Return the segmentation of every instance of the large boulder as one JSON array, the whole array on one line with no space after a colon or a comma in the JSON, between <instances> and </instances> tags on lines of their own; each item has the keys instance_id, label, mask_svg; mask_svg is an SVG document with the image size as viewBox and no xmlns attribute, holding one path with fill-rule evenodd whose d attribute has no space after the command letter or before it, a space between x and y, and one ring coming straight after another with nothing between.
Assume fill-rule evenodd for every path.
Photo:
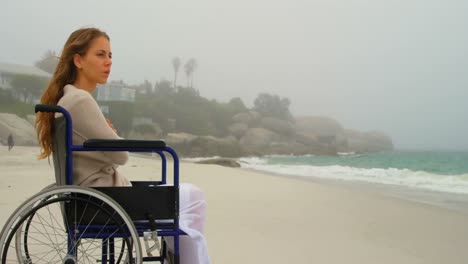
<instances>
[{"instance_id":1,"label":"large boulder","mask_svg":"<svg viewBox=\"0 0 468 264\"><path fill-rule=\"evenodd\" d=\"M168 133L165 138L166 143L170 145L187 144L194 140L197 136L187 133Z\"/></svg>"},{"instance_id":2,"label":"large boulder","mask_svg":"<svg viewBox=\"0 0 468 264\"><path fill-rule=\"evenodd\" d=\"M268 154L290 155L303 155L311 153L309 147L305 145L295 141L281 141L279 142L272 142L269 146L268 150Z\"/></svg>"},{"instance_id":3,"label":"large boulder","mask_svg":"<svg viewBox=\"0 0 468 264\"><path fill-rule=\"evenodd\" d=\"M245 134L239 141L244 152L248 154L257 155L270 154L269 147L273 142L279 142L280 136L272 131L262 128L249 128Z\"/></svg>"},{"instance_id":4,"label":"large boulder","mask_svg":"<svg viewBox=\"0 0 468 264\"><path fill-rule=\"evenodd\" d=\"M335 120L328 117L314 116L305 117L297 118L295 123L296 129L296 140L301 143L306 145L311 153L322 155L337 155L338 152L343 152L354 151L350 150L349 137L346 133L346 130Z\"/></svg>"},{"instance_id":5,"label":"large boulder","mask_svg":"<svg viewBox=\"0 0 468 264\"><path fill-rule=\"evenodd\" d=\"M190 156L199 157L209 157L213 156L232 157L237 157L241 156L241 150L237 140L234 136L229 136L224 138L220 138L212 136L199 136L191 142Z\"/></svg>"},{"instance_id":6,"label":"large boulder","mask_svg":"<svg viewBox=\"0 0 468 264\"><path fill-rule=\"evenodd\" d=\"M296 118L295 123L296 131L305 134L310 134L318 136L324 136L342 134L344 131L343 127L335 120L331 118L327 117L317 116L310 116L306 117L302 117Z\"/></svg>"},{"instance_id":7,"label":"large boulder","mask_svg":"<svg viewBox=\"0 0 468 264\"><path fill-rule=\"evenodd\" d=\"M16 145L27 146L32 146L37 145L37 137L34 126L26 120L21 118L14 114L6 113L0 113L0 140L5 144L9 135L12 134Z\"/></svg>"},{"instance_id":8,"label":"large boulder","mask_svg":"<svg viewBox=\"0 0 468 264\"><path fill-rule=\"evenodd\" d=\"M211 136L198 136L185 133L171 133L166 136L165 140L167 144L176 150L179 155L186 157L208 157L213 156L234 157L238 157L242 155L238 140L234 136L230 136L222 138Z\"/></svg>"},{"instance_id":9,"label":"large boulder","mask_svg":"<svg viewBox=\"0 0 468 264\"><path fill-rule=\"evenodd\" d=\"M390 150L393 150L393 144L391 138L387 135L381 132L374 131L368 132L361 132L353 130L345 130L345 134L347 141L347 145L348 151L357 152L357 153L370 152Z\"/></svg>"},{"instance_id":10,"label":"large boulder","mask_svg":"<svg viewBox=\"0 0 468 264\"><path fill-rule=\"evenodd\" d=\"M261 116L258 112L254 111L250 111L248 112L239 113L232 117L234 122L247 124L249 126L256 124L260 120Z\"/></svg>"},{"instance_id":11,"label":"large boulder","mask_svg":"<svg viewBox=\"0 0 468 264\"><path fill-rule=\"evenodd\" d=\"M233 159L227 158L214 158L210 159L202 160L195 163L204 164L212 164L229 167L233 167L236 168L241 167L240 163Z\"/></svg>"},{"instance_id":12,"label":"large boulder","mask_svg":"<svg viewBox=\"0 0 468 264\"><path fill-rule=\"evenodd\" d=\"M148 123L146 124L142 124L135 126L134 127L130 132L127 138L132 139L153 140L162 138L163 134L163 132L159 124L155 123Z\"/></svg>"},{"instance_id":13,"label":"large boulder","mask_svg":"<svg viewBox=\"0 0 468 264\"><path fill-rule=\"evenodd\" d=\"M305 133L301 132L297 132L297 133L295 136L296 141L307 146L314 145L318 144L318 140L316 135L312 134Z\"/></svg>"},{"instance_id":14,"label":"large boulder","mask_svg":"<svg viewBox=\"0 0 468 264\"><path fill-rule=\"evenodd\" d=\"M228 130L230 134L239 139L245 134L248 129L248 125L246 123L238 122L229 126Z\"/></svg>"},{"instance_id":15,"label":"large boulder","mask_svg":"<svg viewBox=\"0 0 468 264\"><path fill-rule=\"evenodd\" d=\"M295 133L295 129L293 124L285 120L275 118L271 117L265 117L260 120L260 127L261 127L274 132L282 136L289 137L294 135Z\"/></svg>"}]
</instances>

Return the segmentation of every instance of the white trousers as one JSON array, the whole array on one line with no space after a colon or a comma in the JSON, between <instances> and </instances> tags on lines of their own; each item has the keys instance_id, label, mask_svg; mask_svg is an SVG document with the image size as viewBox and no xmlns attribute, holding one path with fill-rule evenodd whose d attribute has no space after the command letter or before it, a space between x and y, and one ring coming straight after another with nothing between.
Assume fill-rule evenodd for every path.
<instances>
[{"instance_id":1,"label":"white trousers","mask_svg":"<svg viewBox=\"0 0 468 264\"><path fill-rule=\"evenodd\" d=\"M206 207L206 203L203 192L199 188L192 184L186 183L181 183L179 191L179 227L188 235L179 236L179 242L180 264L209 264L210 262L207 249L207 244L203 234L205 221ZM173 237L164 237L170 250L174 251L174 242Z\"/></svg>"}]
</instances>

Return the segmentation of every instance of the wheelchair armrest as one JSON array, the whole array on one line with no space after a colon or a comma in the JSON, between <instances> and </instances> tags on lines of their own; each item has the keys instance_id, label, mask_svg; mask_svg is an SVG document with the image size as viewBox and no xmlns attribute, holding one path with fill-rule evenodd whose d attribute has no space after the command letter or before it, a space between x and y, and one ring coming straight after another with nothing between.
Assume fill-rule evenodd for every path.
<instances>
[{"instance_id":1,"label":"wheelchair armrest","mask_svg":"<svg viewBox=\"0 0 468 264\"><path fill-rule=\"evenodd\" d=\"M131 181L132 186L135 187L154 187L162 184L162 181Z\"/></svg>"},{"instance_id":2,"label":"wheelchair armrest","mask_svg":"<svg viewBox=\"0 0 468 264\"><path fill-rule=\"evenodd\" d=\"M111 139L88 139L83 143L83 147L87 147L110 148L146 148L151 149L158 148L162 148L166 147L166 143L161 140L140 140L118 139L117 140Z\"/></svg>"}]
</instances>

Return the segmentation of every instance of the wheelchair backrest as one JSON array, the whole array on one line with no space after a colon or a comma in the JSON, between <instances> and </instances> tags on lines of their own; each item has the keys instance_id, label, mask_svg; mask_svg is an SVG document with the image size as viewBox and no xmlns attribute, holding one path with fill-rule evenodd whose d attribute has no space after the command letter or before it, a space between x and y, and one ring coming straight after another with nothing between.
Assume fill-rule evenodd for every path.
<instances>
[{"instance_id":1,"label":"wheelchair backrest","mask_svg":"<svg viewBox=\"0 0 468 264\"><path fill-rule=\"evenodd\" d=\"M53 124L52 141L53 159L55 175L57 185L66 185L66 157L67 153L66 148L66 120L64 116L59 117L55 118Z\"/></svg>"}]
</instances>

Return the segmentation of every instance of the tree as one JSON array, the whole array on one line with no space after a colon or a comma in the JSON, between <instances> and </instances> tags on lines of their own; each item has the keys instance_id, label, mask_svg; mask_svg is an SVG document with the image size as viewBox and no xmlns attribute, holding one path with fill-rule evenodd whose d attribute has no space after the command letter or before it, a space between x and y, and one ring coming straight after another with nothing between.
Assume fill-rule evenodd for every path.
<instances>
[{"instance_id":1,"label":"tree","mask_svg":"<svg viewBox=\"0 0 468 264\"><path fill-rule=\"evenodd\" d=\"M174 70L174 81L173 86L176 91L177 89L177 75L180 67L181 61L179 57L175 57L172 59L172 63Z\"/></svg>"},{"instance_id":2,"label":"tree","mask_svg":"<svg viewBox=\"0 0 468 264\"><path fill-rule=\"evenodd\" d=\"M152 93L153 88L152 90L153 85L147 80L145 80L144 83L141 84L141 90L146 92L146 94L148 94Z\"/></svg>"},{"instance_id":3,"label":"tree","mask_svg":"<svg viewBox=\"0 0 468 264\"><path fill-rule=\"evenodd\" d=\"M18 74L13 77L11 84L19 98L24 102L31 103L35 99L39 98L43 90L47 87L48 79L46 78L33 75L28 75Z\"/></svg>"},{"instance_id":4,"label":"tree","mask_svg":"<svg viewBox=\"0 0 468 264\"><path fill-rule=\"evenodd\" d=\"M281 98L277 95L273 95L265 93L261 93L255 100L253 110L254 110L265 116L273 117L285 120L293 120L292 116L289 110L289 107L291 103L288 98Z\"/></svg>"},{"instance_id":5,"label":"tree","mask_svg":"<svg viewBox=\"0 0 468 264\"><path fill-rule=\"evenodd\" d=\"M51 74L53 74L57 65L59 61L59 57L56 53L56 52L52 50L47 50L44 54L40 60L35 63L35 66Z\"/></svg>"},{"instance_id":6,"label":"tree","mask_svg":"<svg viewBox=\"0 0 468 264\"><path fill-rule=\"evenodd\" d=\"M235 97L230 100L228 104L232 109L235 113L243 112L247 110L246 106L245 105L240 97Z\"/></svg>"},{"instance_id":7,"label":"tree","mask_svg":"<svg viewBox=\"0 0 468 264\"><path fill-rule=\"evenodd\" d=\"M163 79L158 82L156 82L155 87L155 93L157 93L163 96L166 96L174 93L174 89L171 88L171 86L170 81Z\"/></svg>"},{"instance_id":8,"label":"tree","mask_svg":"<svg viewBox=\"0 0 468 264\"><path fill-rule=\"evenodd\" d=\"M107 115L110 120L113 124L113 125L117 130L118 134L123 137L127 137L132 128L132 123L134 115L134 103L125 101L110 101L105 103L109 108L109 112Z\"/></svg>"},{"instance_id":9,"label":"tree","mask_svg":"<svg viewBox=\"0 0 468 264\"><path fill-rule=\"evenodd\" d=\"M188 60L184 66L184 68L187 78L187 87L192 88L193 88L193 74L196 69L198 66L197 61L193 58L192 58Z\"/></svg>"}]
</instances>

